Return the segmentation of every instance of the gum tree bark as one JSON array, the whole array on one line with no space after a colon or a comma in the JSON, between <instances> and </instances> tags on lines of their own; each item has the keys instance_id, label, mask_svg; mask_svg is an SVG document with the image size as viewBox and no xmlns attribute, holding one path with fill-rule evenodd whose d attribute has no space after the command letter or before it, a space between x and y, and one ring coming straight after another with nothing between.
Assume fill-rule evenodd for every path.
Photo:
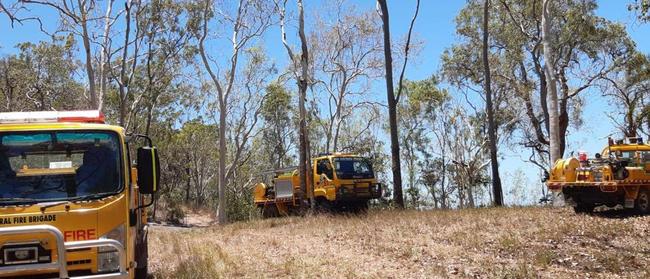
<instances>
[{"instance_id":1,"label":"gum tree bark","mask_svg":"<svg viewBox=\"0 0 650 279\"><path fill-rule=\"evenodd\" d=\"M548 85L549 122L550 161L551 167L555 162L555 161L561 158L561 148L559 122L558 103L558 96L556 82L556 75L554 69L554 55L551 43L550 34L550 25L549 0L543 0L543 4L541 21L542 27L542 39L544 62L544 70Z\"/></svg>"}]
</instances>

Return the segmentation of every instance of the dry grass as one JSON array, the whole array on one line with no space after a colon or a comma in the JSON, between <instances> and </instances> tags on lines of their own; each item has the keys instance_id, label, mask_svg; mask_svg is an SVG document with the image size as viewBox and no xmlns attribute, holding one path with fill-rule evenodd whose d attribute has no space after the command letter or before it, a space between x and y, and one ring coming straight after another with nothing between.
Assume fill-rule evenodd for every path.
<instances>
[{"instance_id":1,"label":"dry grass","mask_svg":"<svg viewBox=\"0 0 650 279\"><path fill-rule=\"evenodd\" d=\"M151 270L156 278L286 278L430 278L434 277L485 278L650 278L650 217L613 218L605 216L576 215L567 209L547 208L510 208L454 211L388 211L372 212L366 216L320 216L283 218L190 229L153 227L150 237Z\"/></svg>"}]
</instances>

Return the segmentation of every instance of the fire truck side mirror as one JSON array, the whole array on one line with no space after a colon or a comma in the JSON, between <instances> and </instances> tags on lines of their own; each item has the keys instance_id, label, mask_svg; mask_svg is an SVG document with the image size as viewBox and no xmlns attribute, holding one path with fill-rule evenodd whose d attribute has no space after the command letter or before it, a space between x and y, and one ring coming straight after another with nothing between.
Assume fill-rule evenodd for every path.
<instances>
[{"instance_id":1,"label":"fire truck side mirror","mask_svg":"<svg viewBox=\"0 0 650 279\"><path fill-rule=\"evenodd\" d=\"M158 189L160 178L160 166L158 153L156 147L145 146L137 149L137 167L139 192L143 194L154 194Z\"/></svg>"}]
</instances>

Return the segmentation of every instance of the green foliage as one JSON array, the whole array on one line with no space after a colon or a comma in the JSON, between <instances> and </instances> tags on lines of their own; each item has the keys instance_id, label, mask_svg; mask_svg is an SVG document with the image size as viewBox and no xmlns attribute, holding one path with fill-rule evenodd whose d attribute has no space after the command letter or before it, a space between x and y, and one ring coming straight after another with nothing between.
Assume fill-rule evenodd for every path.
<instances>
[{"instance_id":1,"label":"green foliage","mask_svg":"<svg viewBox=\"0 0 650 279\"><path fill-rule=\"evenodd\" d=\"M292 122L292 116L294 109L291 99L291 95L284 86L277 83L272 83L266 87L266 97L262 106L262 110L261 114L265 122L263 134L263 140L266 153L265 157L273 168L278 168L292 164L293 160L293 156L289 152L293 145L293 141L295 126Z\"/></svg>"},{"instance_id":2,"label":"green foliage","mask_svg":"<svg viewBox=\"0 0 650 279\"><path fill-rule=\"evenodd\" d=\"M406 197L409 205L415 208L420 207L419 201L422 199L419 187L421 182L419 178L422 174L421 164L428 150L427 146L431 144L431 139L427 136L428 130L431 128L430 123L435 120L436 116L444 112L440 111L442 105L451 99L446 90L440 89L437 77L433 76L427 79L419 81L405 81L405 85L398 108L398 121L402 161L406 171Z\"/></svg>"},{"instance_id":3,"label":"green foliage","mask_svg":"<svg viewBox=\"0 0 650 279\"><path fill-rule=\"evenodd\" d=\"M79 62L75 59L74 48L75 43L73 36L61 37L55 35L50 43L44 41L37 43L26 42L16 45L19 51L18 55L9 55L0 59L0 96L7 102L0 107L0 111L49 110L62 110L81 109L85 108L83 95L84 91L84 86L74 79L75 74L79 69Z\"/></svg>"},{"instance_id":4,"label":"green foliage","mask_svg":"<svg viewBox=\"0 0 650 279\"><path fill-rule=\"evenodd\" d=\"M184 221L185 215L184 211L180 203L176 202L172 202L167 205L165 221L166 221L171 224L177 225L181 225Z\"/></svg>"},{"instance_id":5,"label":"green foliage","mask_svg":"<svg viewBox=\"0 0 650 279\"><path fill-rule=\"evenodd\" d=\"M650 21L650 0L635 0L634 3L630 4L628 7L629 10L635 12L640 20L646 22Z\"/></svg>"},{"instance_id":6,"label":"green foliage","mask_svg":"<svg viewBox=\"0 0 650 279\"><path fill-rule=\"evenodd\" d=\"M492 2L490 9L490 44L489 57L492 74L492 85L499 138L532 149L535 155L532 159L541 166L546 166L548 147L548 115L546 78L542 69L545 62L542 58L541 32L539 25L541 14L541 2L532 0L521 1L506 0ZM635 51L633 42L629 37L623 26L596 15L597 4L595 0L581 1L550 1L551 27L551 44L557 58L553 66L558 76L560 101L559 107L561 150L565 148L565 140L570 128L579 129L582 122L582 108L585 101L581 92L595 85L611 72L620 71ZM482 107L469 92L476 92L482 97L483 75L480 48L475 47L481 44L482 1L469 1L456 18L457 32L462 39L444 52L443 59L443 77L467 95L473 108Z\"/></svg>"}]
</instances>

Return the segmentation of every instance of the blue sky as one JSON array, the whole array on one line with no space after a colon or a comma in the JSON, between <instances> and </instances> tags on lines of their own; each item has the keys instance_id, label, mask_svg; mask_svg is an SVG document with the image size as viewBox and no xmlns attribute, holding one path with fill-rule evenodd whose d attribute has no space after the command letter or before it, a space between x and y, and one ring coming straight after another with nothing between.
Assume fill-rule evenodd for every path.
<instances>
[{"instance_id":1,"label":"blue sky","mask_svg":"<svg viewBox=\"0 0 650 279\"><path fill-rule=\"evenodd\" d=\"M413 80L425 79L438 71L442 52L457 40L454 19L457 13L466 4L463 0L443 1L422 0L420 12L414 31L417 37L425 43L420 54L407 69L407 78ZM593 89L591 92L586 92L587 102L584 115L584 128L578 132L573 131L569 137L568 152L580 149L592 153L599 152L609 134L616 132L604 112L612 110L612 106ZM611 20L624 24L640 51L650 54L650 24L640 24L626 6L634 0L600 0L597 14ZM47 39L33 23L10 29L7 17L0 17L0 54L15 53L14 45L21 42ZM538 170L530 165L522 163L520 154L510 151L502 153L505 159L501 163L501 171L505 177L506 193L514 186L511 177L514 172L521 172L532 178L522 183L535 188L527 189L538 192L539 183L537 182ZM400 38L405 35L415 6L415 0L388 0L391 19L391 31L393 38ZM265 45L270 56L277 60L280 67L286 59L286 54L280 43L278 32L272 29L265 39ZM305 0L306 14L315 13L325 0ZM349 1L357 6L359 10L375 10L375 1ZM385 101L385 93L379 85L377 98ZM46 27L52 27L52 20L45 20ZM46 19L52 19L52 14L42 13ZM103 6L105 2L101 1L98 5ZM36 9L38 13L43 9ZM116 1L119 6L121 1Z\"/></svg>"}]
</instances>

